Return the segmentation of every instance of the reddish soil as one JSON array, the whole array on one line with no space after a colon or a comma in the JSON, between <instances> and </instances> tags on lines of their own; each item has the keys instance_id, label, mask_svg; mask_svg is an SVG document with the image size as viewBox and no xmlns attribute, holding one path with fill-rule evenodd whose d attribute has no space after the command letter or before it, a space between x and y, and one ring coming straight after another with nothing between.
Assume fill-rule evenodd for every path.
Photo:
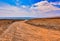
<instances>
[{"instance_id":1,"label":"reddish soil","mask_svg":"<svg viewBox=\"0 0 60 41\"><path fill-rule=\"evenodd\" d=\"M60 41L60 19L32 19L34 20L24 21L18 21L12 22L8 25L7 23L8 26L9 27L5 29L4 33L0 34L0 41ZM6 24L1 22L3 26ZM0 23L0 25L1 25L1 24Z\"/></svg>"}]
</instances>

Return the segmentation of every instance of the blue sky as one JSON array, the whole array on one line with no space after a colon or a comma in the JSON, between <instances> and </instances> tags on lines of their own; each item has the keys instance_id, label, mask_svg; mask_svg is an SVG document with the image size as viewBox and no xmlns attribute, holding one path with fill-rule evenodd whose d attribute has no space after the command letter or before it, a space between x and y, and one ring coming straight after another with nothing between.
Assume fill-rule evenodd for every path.
<instances>
[{"instance_id":1,"label":"blue sky","mask_svg":"<svg viewBox=\"0 0 60 41\"><path fill-rule=\"evenodd\" d=\"M59 8L55 8L54 6L50 6L48 5L49 7L48 7L49 9L46 9L46 7L42 7L43 9L40 9L41 7L39 8L39 11L38 10L34 10L34 11L30 9L27 10L27 9L25 10L21 8L18 8L16 7L16 0L0 0L1 3L0 3L0 5L3 5L4 4L4 6L0 6L0 12L1 14L0 14L0 17L29 17L29 16L32 17L35 16L35 17L52 17L52 16L60 16L60 9ZM29 5L29 6L35 3L39 2L44 0L20 0L18 1L19 2L19 6L21 4L21 5ZM59 2L60 0L48 0L49 2ZM48 11L51 11L51 12L48 12ZM6 2L7 4L5 4ZM57 11L55 11L56 9ZM52 9L52 8L54 8ZM40 11L40 10L42 10ZM29 14L29 13L31 13ZM49 13L47 14L47 13ZM9 4L10 4L10 5ZM13 6L12 6L13 5ZM5 7L6 6L6 7ZM59 10L59 11L58 10ZM33 12L32 12L33 11ZM45 13L46 12L46 13Z\"/></svg>"},{"instance_id":2,"label":"blue sky","mask_svg":"<svg viewBox=\"0 0 60 41\"><path fill-rule=\"evenodd\" d=\"M38 2L42 1L44 0L19 0L19 4L26 5L31 5ZM16 5L16 0L0 0L0 2L6 3L12 5ZM47 0L50 2L59 2L60 0Z\"/></svg>"}]
</instances>

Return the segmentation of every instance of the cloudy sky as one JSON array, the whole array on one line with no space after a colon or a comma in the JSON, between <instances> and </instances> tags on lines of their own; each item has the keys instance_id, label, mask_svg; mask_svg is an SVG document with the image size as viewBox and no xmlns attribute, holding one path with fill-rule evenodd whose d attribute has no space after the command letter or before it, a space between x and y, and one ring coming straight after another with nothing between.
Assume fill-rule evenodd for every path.
<instances>
[{"instance_id":1,"label":"cloudy sky","mask_svg":"<svg viewBox=\"0 0 60 41\"><path fill-rule=\"evenodd\" d=\"M48 0L48 2L44 2L44 0L43 1L41 0L0 0L0 20L2 16L3 17L35 17L39 18L50 17L56 17L56 16L60 17L60 8L58 8L54 6L49 3L50 2L54 2L55 4L59 2L60 0ZM37 9L33 8L34 7L30 8L22 8L16 7L22 5L31 6L32 4L36 4L38 5ZM37 3L38 3L39 4L37 4ZM52 3L52 4L53 4L54 3ZM40 6L40 4L41 4L41 5Z\"/></svg>"},{"instance_id":2,"label":"cloudy sky","mask_svg":"<svg viewBox=\"0 0 60 41\"><path fill-rule=\"evenodd\" d=\"M18 4L19 2L19 5L31 5L38 2L43 1L45 0L0 0L0 2L6 3L12 5L16 5L16 2ZM48 0L48 2L60 2L60 0Z\"/></svg>"}]
</instances>

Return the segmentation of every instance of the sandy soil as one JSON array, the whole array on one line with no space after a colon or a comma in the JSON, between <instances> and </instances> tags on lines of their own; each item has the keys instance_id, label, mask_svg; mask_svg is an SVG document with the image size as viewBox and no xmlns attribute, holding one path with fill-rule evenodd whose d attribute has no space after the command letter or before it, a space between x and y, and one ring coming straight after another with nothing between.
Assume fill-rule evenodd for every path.
<instances>
[{"instance_id":1,"label":"sandy soil","mask_svg":"<svg viewBox=\"0 0 60 41\"><path fill-rule=\"evenodd\" d=\"M0 36L8 27L8 26L17 21L21 21L19 20L0 20Z\"/></svg>"},{"instance_id":2,"label":"sandy soil","mask_svg":"<svg viewBox=\"0 0 60 41\"><path fill-rule=\"evenodd\" d=\"M59 30L60 32L60 19L35 19L31 20L25 22L27 23L35 26L42 27L43 27L47 29Z\"/></svg>"},{"instance_id":3,"label":"sandy soil","mask_svg":"<svg viewBox=\"0 0 60 41\"><path fill-rule=\"evenodd\" d=\"M60 30L58 29L60 26L60 19L32 19L34 20L24 21L16 21L8 26L8 27L4 32L4 33L0 35L0 41L60 41ZM42 25L42 26L41 27L41 25ZM50 29L50 27L51 27L51 28Z\"/></svg>"}]
</instances>

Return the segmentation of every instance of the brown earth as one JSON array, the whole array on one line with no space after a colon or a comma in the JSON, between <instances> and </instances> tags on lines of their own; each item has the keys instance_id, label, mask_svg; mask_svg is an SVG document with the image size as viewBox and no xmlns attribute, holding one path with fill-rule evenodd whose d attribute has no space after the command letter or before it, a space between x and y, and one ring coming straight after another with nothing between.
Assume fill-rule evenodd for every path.
<instances>
[{"instance_id":1,"label":"brown earth","mask_svg":"<svg viewBox=\"0 0 60 41\"><path fill-rule=\"evenodd\" d=\"M59 30L60 32L60 19L35 19L31 20L25 22L27 23L35 26L42 27L43 27L47 29Z\"/></svg>"},{"instance_id":2,"label":"brown earth","mask_svg":"<svg viewBox=\"0 0 60 41\"><path fill-rule=\"evenodd\" d=\"M17 21L21 21L19 20L0 20L0 36L8 27L8 26Z\"/></svg>"},{"instance_id":3,"label":"brown earth","mask_svg":"<svg viewBox=\"0 0 60 41\"><path fill-rule=\"evenodd\" d=\"M2 28L4 28L5 27L6 29L4 30L4 33L0 34L0 41L60 41L60 19L33 19L33 20L28 20L28 21L14 21L14 22L11 22L11 20L9 22L11 22L12 23L6 24L8 21L7 22L0 22L0 25L1 25L1 23L2 23ZM6 28L6 25L8 28ZM5 26L3 27L3 26ZM8 25L8 26L7 25Z\"/></svg>"}]
</instances>

